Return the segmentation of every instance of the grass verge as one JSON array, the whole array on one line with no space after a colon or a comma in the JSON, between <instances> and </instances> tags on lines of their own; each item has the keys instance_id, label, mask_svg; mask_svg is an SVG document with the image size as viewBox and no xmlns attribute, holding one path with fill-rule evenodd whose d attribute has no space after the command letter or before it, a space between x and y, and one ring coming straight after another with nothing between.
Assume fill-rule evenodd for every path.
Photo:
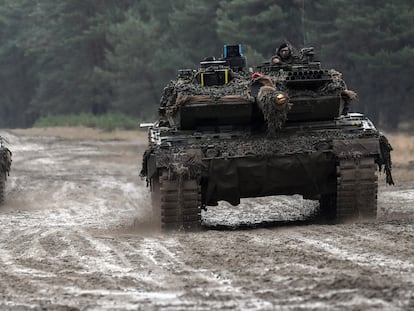
<instances>
[{"instance_id":1,"label":"grass verge","mask_svg":"<svg viewBox=\"0 0 414 311\"><path fill-rule=\"evenodd\" d=\"M124 130L135 130L139 129L139 120L131 117L124 114L118 113L112 113L101 115L95 115L89 114L83 113L85 114L80 114L60 115L43 117L39 119L35 122L34 127L40 128L57 127L79 127L79 126L91 128L95 128L100 129L105 131Z\"/></svg>"}]
</instances>

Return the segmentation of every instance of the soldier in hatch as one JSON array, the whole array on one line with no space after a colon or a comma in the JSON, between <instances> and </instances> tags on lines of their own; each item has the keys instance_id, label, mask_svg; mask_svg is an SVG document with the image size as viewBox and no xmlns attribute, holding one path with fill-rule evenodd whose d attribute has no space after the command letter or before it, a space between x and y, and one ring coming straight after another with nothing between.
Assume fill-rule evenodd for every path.
<instances>
[{"instance_id":1,"label":"soldier in hatch","mask_svg":"<svg viewBox=\"0 0 414 311\"><path fill-rule=\"evenodd\" d=\"M292 63L293 61L293 49L291 45L287 43L282 43L276 51L276 55L273 56L271 60L273 65L274 64L279 65L277 64Z\"/></svg>"}]
</instances>

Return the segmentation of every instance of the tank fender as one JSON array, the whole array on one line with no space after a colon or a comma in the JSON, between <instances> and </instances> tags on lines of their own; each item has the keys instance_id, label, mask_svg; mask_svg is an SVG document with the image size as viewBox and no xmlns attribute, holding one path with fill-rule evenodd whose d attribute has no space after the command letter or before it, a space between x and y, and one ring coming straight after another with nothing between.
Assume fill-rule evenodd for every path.
<instances>
[{"instance_id":1,"label":"tank fender","mask_svg":"<svg viewBox=\"0 0 414 311\"><path fill-rule=\"evenodd\" d=\"M379 171L381 171L383 165L386 175L386 183L390 185L394 185L394 183L391 171L392 169L391 152L393 149L386 136L381 133L380 134L379 140L380 146L380 154L377 160L377 163L379 167Z\"/></svg>"},{"instance_id":2,"label":"tank fender","mask_svg":"<svg viewBox=\"0 0 414 311\"><path fill-rule=\"evenodd\" d=\"M153 154L153 150L150 148L145 151L143 155L141 171L140 172L140 176L141 178L146 177L147 181L151 178L152 178L157 169L155 155Z\"/></svg>"},{"instance_id":3,"label":"tank fender","mask_svg":"<svg viewBox=\"0 0 414 311\"><path fill-rule=\"evenodd\" d=\"M344 140L333 140L333 150L335 154L338 158L352 158L366 156L378 156L380 153L380 149L379 142L378 138L358 138L360 139Z\"/></svg>"}]
</instances>

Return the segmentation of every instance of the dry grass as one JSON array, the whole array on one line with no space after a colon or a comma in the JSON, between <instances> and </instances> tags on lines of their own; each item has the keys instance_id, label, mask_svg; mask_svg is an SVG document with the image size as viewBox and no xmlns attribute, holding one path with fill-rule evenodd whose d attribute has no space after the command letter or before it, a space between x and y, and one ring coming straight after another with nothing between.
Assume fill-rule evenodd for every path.
<instances>
[{"instance_id":1,"label":"dry grass","mask_svg":"<svg viewBox=\"0 0 414 311\"><path fill-rule=\"evenodd\" d=\"M401 165L413 163L412 164L414 167L414 139L412 135L405 133L387 133L385 134L392 146L394 150L392 152L392 159L393 163Z\"/></svg>"},{"instance_id":2,"label":"dry grass","mask_svg":"<svg viewBox=\"0 0 414 311\"><path fill-rule=\"evenodd\" d=\"M414 140L413 136L408 133L384 133L393 147L393 150L391 154L393 165L393 176L395 181L397 185L403 182L410 182L414 181Z\"/></svg>"},{"instance_id":3,"label":"dry grass","mask_svg":"<svg viewBox=\"0 0 414 311\"><path fill-rule=\"evenodd\" d=\"M132 140L140 138L147 138L147 135L146 131L138 130L125 130L105 131L93 128L81 127L51 127L47 128L41 128L19 129L15 129L10 131L18 135L43 136L50 136L61 137L66 139L81 140Z\"/></svg>"}]
</instances>

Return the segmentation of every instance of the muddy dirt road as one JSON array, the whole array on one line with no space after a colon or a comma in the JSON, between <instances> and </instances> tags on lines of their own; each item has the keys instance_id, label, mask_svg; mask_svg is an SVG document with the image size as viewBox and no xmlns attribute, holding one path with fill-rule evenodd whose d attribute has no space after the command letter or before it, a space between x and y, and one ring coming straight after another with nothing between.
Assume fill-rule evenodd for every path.
<instances>
[{"instance_id":1,"label":"muddy dirt road","mask_svg":"<svg viewBox=\"0 0 414 311\"><path fill-rule=\"evenodd\" d=\"M0 210L0 310L414 310L414 183L405 182L394 187L385 187L382 180L379 195L379 219L375 222L332 226L316 224L260 227L260 223L278 220L297 220L312 213L318 206L299 197L279 197L245 200L239 209L222 205L203 214L206 229L197 233L177 233L164 235L151 228L149 197L144 182L137 177L145 138L112 139L93 137L62 138L36 131L1 131L13 153L12 173L7 183L6 203ZM258 228L231 230L212 230L216 225L231 226L244 225L247 221Z\"/></svg>"}]
</instances>

